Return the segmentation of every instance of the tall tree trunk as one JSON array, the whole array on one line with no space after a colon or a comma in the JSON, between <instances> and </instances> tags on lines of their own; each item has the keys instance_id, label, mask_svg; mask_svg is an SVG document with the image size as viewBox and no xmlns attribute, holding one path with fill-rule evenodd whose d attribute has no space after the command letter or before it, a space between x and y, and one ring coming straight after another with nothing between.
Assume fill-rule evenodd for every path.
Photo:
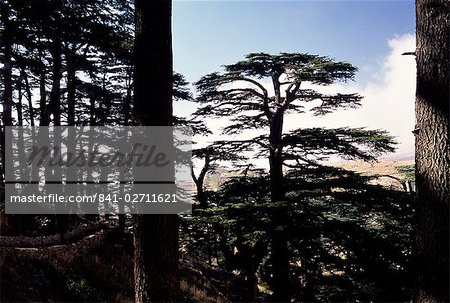
<instances>
[{"instance_id":1,"label":"tall tree trunk","mask_svg":"<svg viewBox=\"0 0 450 303\"><path fill-rule=\"evenodd\" d=\"M206 175L210 169L211 168L210 164L211 164L210 156L207 152L205 155L204 161L204 165L198 177L195 174L195 173L192 166L191 169L191 175L194 182L196 186L196 197L199 203L200 207L201 208L206 209L208 206L207 199L206 195L204 191L204 183Z\"/></svg>"},{"instance_id":2,"label":"tall tree trunk","mask_svg":"<svg viewBox=\"0 0 450 303\"><path fill-rule=\"evenodd\" d=\"M10 11L9 4L5 3L0 4L1 11L0 16L4 29L3 31L2 42L4 50L3 58L2 77L4 88L2 99L3 111L3 117L0 134L0 144L1 160L2 162L0 166L1 169L0 174L1 183L0 194L1 201L4 201L5 187L4 181L5 171L5 167L11 163L6 163L5 154L5 146L6 126L12 126L12 109L13 99L12 92L13 94L12 85L12 62L11 58L12 54L12 30L10 20ZM0 205L0 215L3 221L7 220L4 214L4 207Z\"/></svg>"},{"instance_id":3,"label":"tall tree trunk","mask_svg":"<svg viewBox=\"0 0 450 303\"><path fill-rule=\"evenodd\" d=\"M18 92L18 96L16 105L17 115L17 125L19 126L23 126L23 109L22 102L23 94L22 87L23 81L21 76L19 76L17 86Z\"/></svg>"},{"instance_id":4,"label":"tall tree trunk","mask_svg":"<svg viewBox=\"0 0 450 303\"><path fill-rule=\"evenodd\" d=\"M89 110L89 125L92 126L97 126L96 122L95 105L95 100L93 96L90 97Z\"/></svg>"},{"instance_id":5,"label":"tall tree trunk","mask_svg":"<svg viewBox=\"0 0 450 303\"><path fill-rule=\"evenodd\" d=\"M27 96L29 110L30 126L35 126L34 115L34 111L32 99L32 95L29 81L25 71L23 70L21 70L21 76L25 81L25 89Z\"/></svg>"},{"instance_id":6,"label":"tall tree trunk","mask_svg":"<svg viewBox=\"0 0 450 303\"><path fill-rule=\"evenodd\" d=\"M172 75L171 0L136 0L135 65L135 95L134 120L137 125L172 125ZM137 215L135 233L135 302L174 302L178 301L180 283L178 275L178 215Z\"/></svg>"},{"instance_id":7,"label":"tall tree trunk","mask_svg":"<svg viewBox=\"0 0 450 303\"><path fill-rule=\"evenodd\" d=\"M61 126L61 89L62 67L62 53L61 42L59 37L54 37L51 47L51 53L53 61L52 70L52 88L50 94L50 99L48 104L45 108L43 118L41 125L46 126L50 125L50 115L53 114L53 126Z\"/></svg>"},{"instance_id":8,"label":"tall tree trunk","mask_svg":"<svg viewBox=\"0 0 450 303\"><path fill-rule=\"evenodd\" d=\"M68 107L67 115L67 123L70 127L75 125L75 103L76 87L75 83L76 77L76 63L75 61L76 57L74 49L66 49L67 72L67 109Z\"/></svg>"},{"instance_id":9,"label":"tall tree trunk","mask_svg":"<svg viewBox=\"0 0 450 303\"><path fill-rule=\"evenodd\" d=\"M417 286L415 294L415 302L449 302L449 192L450 188L449 131L449 74L450 4L449 0L416 0L417 72L416 109L416 168L417 202L416 251Z\"/></svg>"},{"instance_id":10,"label":"tall tree trunk","mask_svg":"<svg viewBox=\"0 0 450 303\"><path fill-rule=\"evenodd\" d=\"M128 69L127 68L126 85L126 91L125 103L122 108L123 112L124 121L124 125L131 125L132 121L132 112L131 110L133 101L132 92L133 88L132 84L133 80L133 67L132 67Z\"/></svg>"},{"instance_id":11,"label":"tall tree trunk","mask_svg":"<svg viewBox=\"0 0 450 303\"><path fill-rule=\"evenodd\" d=\"M3 125L8 126L12 126L12 108L13 102L12 91L13 93L12 84L12 42L12 28L10 20L10 9L9 4L1 4L1 20L3 24L4 28L2 40L4 51L3 62L3 66L2 70L3 74L4 89L3 94Z\"/></svg>"},{"instance_id":12,"label":"tall tree trunk","mask_svg":"<svg viewBox=\"0 0 450 303\"><path fill-rule=\"evenodd\" d=\"M23 80L21 76L19 76L18 79L17 87L18 91L18 96L16 105L17 117L17 126L23 126L23 110L22 103L23 93L22 88ZM24 141L23 133L19 130L18 135L17 147L19 158L19 162L18 164L21 176L25 176L26 164L20 161L25 158L25 154Z\"/></svg>"},{"instance_id":13,"label":"tall tree trunk","mask_svg":"<svg viewBox=\"0 0 450 303\"><path fill-rule=\"evenodd\" d=\"M68 141L67 139L68 150L76 150L76 132L73 127L75 126L75 114L76 92L76 46L74 43L72 46L68 46L65 50L66 63L67 67L67 125L70 126L67 131ZM64 234L68 227L68 222L75 222L79 219L77 215L64 215L59 216L58 220L63 223L61 237L61 239L64 239ZM71 170L69 170L66 176L67 180L78 180L76 174ZM77 184L78 192L80 188ZM71 211L75 212L75 209L71 209ZM101 177L100 180L106 180Z\"/></svg>"},{"instance_id":14,"label":"tall tree trunk","mask_svg":"<svg viewBox=\"0 0 450 303\"><path fill-rule=\"evenodd\" d=\"M41 126L44 126L47 121L45 121L46 119L45 120L46 98L47 93L46 90L46 72L43 60L43 58L41 50L39 50L39 57L41 61L40 71L39 82L39 93L40 97L39 104L39 111L40 113L39 118L39 122Z\"/></svg>"},{"instance_id":15,"label":"tall tree trunk","mask_svg":"<svg viewBox=\"0 0 450 303\"><path fill-rule=\"evenodd\" d=\"M273 278L272 286L273 294L272 300L276 302L284 302L289 301L289 256L287 242L288 242L285 223L286 221L286 211L283 205L274 208L272 216L271 247L271 258ZM283 188L282 155L282 148L281 143L283 123L283 112L280 108L272 118L270 129L270 142L271 148L269 157L270 169L271 199L272 203L278 203L283 201L285 196Z\"/></svg>"}]
</instances>

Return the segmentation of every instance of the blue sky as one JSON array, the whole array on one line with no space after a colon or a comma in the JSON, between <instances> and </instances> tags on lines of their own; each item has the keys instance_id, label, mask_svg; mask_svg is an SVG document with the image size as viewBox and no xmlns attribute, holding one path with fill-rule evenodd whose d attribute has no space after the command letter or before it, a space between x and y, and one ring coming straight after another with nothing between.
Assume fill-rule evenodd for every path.
<instances>
[{"instance_id":1,"label":"blue sky","mask_svg":"<svg viewBox=\"0 0 450 303\"><path fill-rule=\"evenodd\" d=\"M243 59L245 54L256 52L278 53L283 52L305 52L333 57L337 60L350 62L359 68L356 78L356 82L343 85L339 84L328 88L331 92L358 92L364 96L363 106L356 110L342 111L319 118L306 114L301 117L286 119L286 130L301 127L365 127L373 129L385 129L395 136L399 143L397 152L389 157L393 159L412 159L414 151L414 138L411 132L414 128L415 57L400 55L404 52L415 51L415 4L413 0L393 1L247 1L188 1L175 0L173 4L173 32L174 70L184 75L189 82L196 82L202 75L221 70L222 64L230 64ZM204 143L227 138L219 137L218 129L225 121L211 121L211 127L217 130L210 138L196 140ZM177 114L185 114L193 109L193 105L175 105L174 109Z\"/></svg>"},{"instance_id":2,"label":"blue sky","mask_svg":"<svg viewBox=\"0 0 450 303\"><path fill-rule=\"evenodd\" d=\"M368 81L368 73L374 69L388 50L387 39L415 31L415 22L414 1L403 1L226 1L173 1L173 31L174 65L175 70L184 74L189 81L196 81L204 74L219 70L221 65L232 63L243 58L245 54L259 51L272 53L287 52L308 52L314 54L326 55L352 63L360 69L357 81Z\"/></svg>"}]
</instances>

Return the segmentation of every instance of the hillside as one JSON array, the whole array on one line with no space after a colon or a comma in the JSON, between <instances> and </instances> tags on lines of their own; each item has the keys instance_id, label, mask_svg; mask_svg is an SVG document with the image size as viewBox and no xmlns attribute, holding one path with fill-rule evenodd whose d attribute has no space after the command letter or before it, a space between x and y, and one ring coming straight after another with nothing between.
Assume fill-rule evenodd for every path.
<instances>
[{"instance_id":1,"label":"hillside","mask_svg":"<svg viewBox=\"0 0 450 303\"><path fill-rule=\"evenodd\" d=\"M403 180L406 178L406 174L398 169L404 166L414 165L414 162L410 160L396 161L389 161L383 160L376 162L354 161L345 161L333 163L332 165L341 168L357 172L369 176L376 175L380 176L374 183L397 189L403 190L402 184L398 181L393 178Z\"/></svg>"},{"instance_id":2,"label":"hillside","mask_svg":"<svg viewBox=\"0 0 450 303\"><path fill-rule=\"evenodd\" d=\"M381 160L376 162L354 161L344 161L328 163L328 165L360 173L364 175L371 176L377 175L381 177L371 182L399 190L403 190L402 184L398 181L403 180L407 177L405 173L401 171L401 167L414 165L414 161L410 160L403 160L399 161L391 160ZM207 176L205 184L208 189L216 192L226 180L237 175L236 171L227 171L226 168L221 167L216 171L211 173Z\"/></svg>"}]
</instances>

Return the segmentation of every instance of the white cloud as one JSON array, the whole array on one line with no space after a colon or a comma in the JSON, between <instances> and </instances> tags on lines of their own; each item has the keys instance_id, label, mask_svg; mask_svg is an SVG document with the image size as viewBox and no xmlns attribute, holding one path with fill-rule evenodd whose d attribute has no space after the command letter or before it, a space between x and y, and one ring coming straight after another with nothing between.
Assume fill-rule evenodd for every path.
<instances>
[{"instance_id":1,"label":"white cloud","mask_svg":"<svg viewBox=\"0 0 450 303\"><path fill-rule=\"evenodd\" d=\"M320 91L327 92L358 93L364 97L361 108L335 112L322 117L314 117L310 115L304 115L294 119L286 119L286 125L287 129L302 127L340 127L344 126L355 127L365 127L373 129L383 129L388 131L391 135L395 136L398 143L396 152L386 157L400 159L407 158L412 160L414 152L414 137L412 133L414 126L414 111L416 76L415 58L411 56L403 56L401 53L415 51L415 35L406 34L388 40L389 52L385 57L377 72L371 75L370 81L364 86L357 83L341 84L335 84L328 87L319 87Z\"/></svg>"},{"instance_id":2,"label":"white cloud","mask_svg":"<svg viewBox=\"0 0 450 303\"><path fill-rule=\"evenodd\" d=\"M366 85L361 85L357 83L337 84L319 88L321 92L330 93L334 92L349 93L357 92L364 97L361 108L348 110L341 110L323 117L315 117L310 114L294 115L287 116L285 120L285 130L312 127L366 127L370 129L383 129L389 131L391 135L395 136L398 143L395 154L388 155L388 158L405 159L412 159L414 152L414 137L412 133L414 126L414 110L416 73L415 60L414 56L401 56L405 52L415 51L415 36L410 33L387 40L389 51L386 55L380 67L373 69L379 71L371 75L370 79ZM215 135L207 138L195 138L202 142L220 139L217 131ZM219 126L224 126L224 120L216 119L211 126L216 131ZM271 84L267 82L268 89Z\"/></svg>"},{"instance_id":3,"label":"white cloud","mask_svg":"<svg viewBox=\"0 0 450 303\"><path fill-rule=\"evenodd\" d=\"M392 158L412 158L414 153L414 137L412 133L414 126L414 112L416 73L415 58L411 56L403 56L402 53L415 50L415 37L409 34L389 39L388 44L390 50L384 59L378 73L372 75L372 80L363 86L357 84L343 85L334 85L327 89L332 90L340 89L345 92L357 92L363 96L362 106L355 110L339 111L318 119L310 118L314 126L324 126L329 127L348 126L355 127L364 126L370 128L383 129L389 131L391 135L395 136L398 142L396 154L388 156Z\"/></svg>"}]
</instances>

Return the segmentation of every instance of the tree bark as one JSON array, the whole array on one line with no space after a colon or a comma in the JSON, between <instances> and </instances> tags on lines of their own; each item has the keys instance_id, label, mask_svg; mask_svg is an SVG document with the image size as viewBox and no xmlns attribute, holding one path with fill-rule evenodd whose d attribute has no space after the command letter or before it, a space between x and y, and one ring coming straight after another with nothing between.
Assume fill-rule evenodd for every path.
<instances>
[{"instance_id":1,"label":"tree bark","mask_svg":"<svg viewBox=\"0 0 450 303\"><path fill-rule=\"evenodd\" d=\"M135 53L135 94L134 121L136 125L172 125L172 79L173 75L171 24L171 0L136 0L135 4L136 12ZM175 302L179 300L179 291L180 285L178 273L178 215L137 215L135 230L135 302Z\"/></svg>"},{"instance_id":2,"label":"tree bark","mask_svg":"<svg viewBox=\"0 0 450 303\"><path fill-rule=\"evenodd\" d=\"M39 118L40 126L44 126L46 122L45 120L46 98L47 93L46 92L46 70L44 60L44 55L42 51L41 46L39 46L39 50L38 50L40 62L40 66L39 87L39 93L40 97L39 104L39 111L40 113ZM39 37L39 44L41 43Z\"/></svg>"},{"instance_id":3,"label":"tree bark","mask_svg":"<svg viewBox=\"0 0 450 303\"><path fill-rule=\"evenodd\" d=\"M414 301L419 302L449 302L449 198L450 180L449 173L450 169L449 152L449 54L450 2L446 0L416 0L417 76L416 101L416 156L417 214L415 261L417 273L417 283Z\"/></svg>"},{"instance_id":4,"label":"tree bark","mask_svg":"<svg viewBox=\"0 0 450 303\"><path fill-rule=\"evenodd\" d=\"M76 61L75 49L66 49L67 73L67 109L68 107L67 114L67 123L70 127L75 125L75 107L76 99L75 101L76 91L76 83L75 85L76 77L76 64L75 59Z\"/></svg>"},{"instance_id":5,"label":"tree bark","mask_svg":"<svg viewBox=\"0 0 450 303\"><path fill-rule=\"evenodd\" d=\"M196 186L196 192L197 190L196 197L197 199L201 208L205 209L209 206L208 205L207 199L204 190L204 183L206 175L210 169L210 156L207 152L205 155L204 161L204 165L198 177L196 177L192 167L191 168L191 175L194 182Z\"/></svg>"},{"instance_id":6,"label":"tree bark","mask_svg":"<svg viewBox=\"0 0 450 303\"><path fill-rule=\"evenodd\" d=\"M17 80L17 82L18 96L16 105L17 117L17 125L19 126L23 126L23 111L22 102L23 94L22 87L23 81L21 76L19 76Z\"/></svg>"},{"instance_id":7,"label":"tree bark","mask_svg":"<svg viewBox=\"0 0 450 303\"><path fill-rule=\"evenodd\" d=\"M43 121L40 122L42 126L50 126L50 117L53 113L53 126L61 126L61 89L62 67L62 50L61 41L59 37L54 37L51 47L51 53L53 61L52 70L53 68L52 81L52 88L50 94L50 99L48 104L45 108L43 117Z\"/></svg>"},{"instance_id":8,"label":"tree bark","mask_svg":"<svg viewBox=\"0 0 450 303\"><path fill-rule=\"evenodd\" d=\"M271 249L271 258L273 278L272 286L273 294L272 300L275 302L286 302L290 300L290 296L289 291L290 287L289 280L289 254L287 245L288 241L285 227L286 213L285 208L281 205L274 208L272 216ZM285 196L283 185L283 176L282 167L283 163L282 156L282 146L281 144L284 112L280 107L272 118L270 126L270 142L271 148L269 156L270 168L271 199L272 203L279 203L283 201ZM277 86L275 84L275 92ZM278 93L279 99L281 98Z\"/></svg>"},{"instance_id":9,"label":"tree bark","mask_svg":"<svg viewBox=\"0 0 450 303\"><path fill-rule=\"evenodd\" d=\"M12 111L13 99L12 92L13 94L12 85L12 47L13 43L12 30L10 19L10 8L8 3L0 3L1 12L0 16L4 29L2 39L3 49L4 47L2 74L2 80L4 85L4 89L2 97L3 107L3 115L2 124L0 128L0 150L1 154L0 177L1 185L0 191L1 201L4 201L5 189L4 179L6 166L12 164L6 162L5 153L6 141L5 143L6 131L7 133L6 126L12 126ZM2 220L6 220L6 215L4 215L4 202L2 206L0 206L0 215L2 216Z\"/></svg>"},{"instance_id":10,"label":"tree bark","mask_svg":"<svg viewBox=\"0 0 450 303\"><path fill-rule=\"evenodd\" d=\"M12 126L12 108L13 102L12 91L12 48L12 28L10 19L10 9L9 4L2 4L1 7L2 12L1 15L1 20L4 26L2 41L3 46L4 50L3 62L3 69L2 67L3 75L4 88L3 95L3 125L8 126Z\"/></svg>"},{"instance_id":11,"label":"tree bark","mask_svg":"<svg viewBox=\"0 0 450 303\"><path fill-rule=\"evenodd\" d=\"M21 70L21 76L25 81L25 89L27 96L29 112L29 118L30 126L35 126L34 115L34 111L32 99L32 95L29 81L27 76L24 70Z\"/></svg>"}]
</instances>

